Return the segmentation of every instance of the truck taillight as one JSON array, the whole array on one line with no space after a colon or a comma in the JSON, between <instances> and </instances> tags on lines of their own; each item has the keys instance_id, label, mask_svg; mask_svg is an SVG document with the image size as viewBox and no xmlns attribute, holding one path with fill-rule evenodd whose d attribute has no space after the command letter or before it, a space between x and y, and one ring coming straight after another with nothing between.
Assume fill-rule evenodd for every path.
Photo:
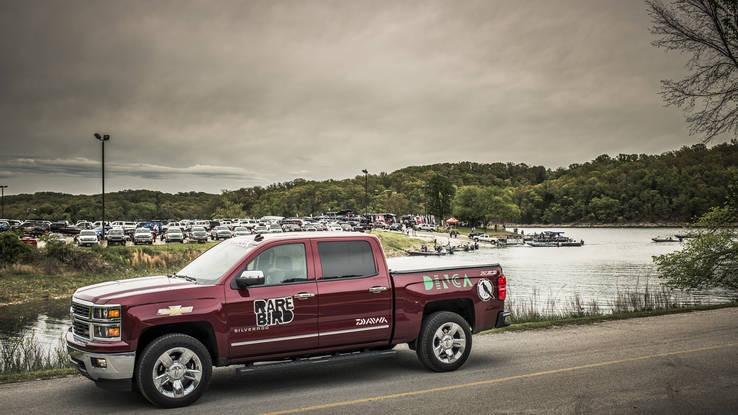
<instances>
[{"instance_id":1,"label":"truck taillight","mask_svg":"<svg viewBox=\"0 0 738 415\"><path fill-rule=\"evenodd\" d=\"M501 301L505 301L507 292L506 283L506 277L502 274L498 277L497 282L497 299Z\"/></svg>"}]
</instances>

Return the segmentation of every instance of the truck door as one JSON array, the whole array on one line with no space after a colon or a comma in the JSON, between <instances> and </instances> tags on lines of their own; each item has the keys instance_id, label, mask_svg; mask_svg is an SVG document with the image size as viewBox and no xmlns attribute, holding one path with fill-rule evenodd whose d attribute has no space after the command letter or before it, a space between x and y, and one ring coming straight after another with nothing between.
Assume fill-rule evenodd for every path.
<instances>
[{"instance_id":1,"label":"truck door","mask_svg":"<svg viewBox=\"0 0 738 415\"><path fill-rule=\"evenodd\" d=\"M264 273L265 281L263 285L240 289L234 284L226 287L226 303L224 307L229 328L229 341L232 357L242 357L303 350L318 347L318 327L317 323L318 301L316 284L312 269L308 262L310 247L307 243L290 241L285 243L275 243L264 247L238 274L245 270L253 271L258 270Z\"/></svg>"},{"instance_id":2,"label":"truck door","mask_svg":"<svg viewBox=\"0 0 738 415\"><path fill-rule=\"evenodd\" d=\"M313 252L318 253L315 263L316 272L318 277L317 284L319 298L318 321L320 336L318 342L321 347L389 341L391 334L392 290L387 271L375 256L375 252L382 252L378 248L371 246L377 242L370 239L354 239L339 238L335 240L327 239L313 240Z\"/></svg>"}]
</instances>

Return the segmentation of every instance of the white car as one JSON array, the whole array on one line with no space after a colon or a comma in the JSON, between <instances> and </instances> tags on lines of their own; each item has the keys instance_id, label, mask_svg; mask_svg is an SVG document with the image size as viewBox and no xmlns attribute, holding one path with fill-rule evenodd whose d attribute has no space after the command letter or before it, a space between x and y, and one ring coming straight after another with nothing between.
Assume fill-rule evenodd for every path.
<instances>
[{"instance_id":1,"label":"white car","mask_svg":"<svg viewBox=\"0 0 738 415\"><path fill-rule=\"evenodd\" d=\"M234 228L233 232L233 236L243 236L250 235L251 233L246 227L242 226L238 226Z\"/></svg>"},{"instance_id":2,"label":"white car","mask_svg":"<svg viewBox=\"0 0 738 415\"><path fill-rule=\"evenodd\" d=\"M332 224L327 226L327 230L333 232L340 232L345 230L339 225L335 224L334 224Z\"/></svg>"},{"instance_id":3,"label":"white car","mask_svg":"<svg viewBox=\"0 0 738 415\"><path fill-rule=\"evenodd\" d=\"M477 242L485 242L496 243L498 240L498 238L487 235L489 234L484 233L474 236L473 240Z\"/></svg>"},{"instance_id":4,"label":"white car","mask_svg":"<svg viewBox=\"0 0 738 415\"><path fill-rule=\"evenodd\" d=\"M81 247L84 246L90 246L99 245L98 237L96 231L92 230L82 230L77 237L77 245Z\"/></svg>"},{"instance_id":5,"label":"white car","mask_svg":"<svg viewBox=\"0 0 738 415\"><path fill-rule=\"evenodd\" d=\"M166 232L164 236L166 243L173 242L178 242L183 243L185 238L182 230L178 227L169 227Z\"/></svg>"},{"instance_id":6,"label":"white car","mask_svg":"<svg viewBox=\"0 0 738 415\"><path fill-rule=\"evenodd\" d=\"M429 224L422 224L417 226L418 230L425 231L435 231L436 229L437 228L433 225Z\"/></svg>"},{"instance_id":7,"label":"white car","mask_svg":"<svg viewBox=\"0 0 738 415\"><path fill-rule=\"evenodd\" d=\"M229 228L229 227L224 225L217 226L211 230L211 240L223 240L231 238L233 236L233 232Z\"/></svg>"}]
</instances>

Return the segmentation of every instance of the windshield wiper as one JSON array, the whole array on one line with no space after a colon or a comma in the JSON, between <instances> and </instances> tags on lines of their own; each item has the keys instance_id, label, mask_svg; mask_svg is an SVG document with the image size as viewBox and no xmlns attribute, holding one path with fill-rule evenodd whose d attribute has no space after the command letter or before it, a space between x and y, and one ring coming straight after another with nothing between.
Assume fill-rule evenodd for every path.
<instances>
[{"instance_id":1,"label":"windshield wiper","mask_svg":"<svg viewBox=\"0 0 738 415\"><path fill-rule=\"evenodd\" d=\"M170 278L181 278L187 280L185 281L193 282L197 283L197 279L196 278L185 275L174 273L167 276Z\"/></svg>"}]
</instances>

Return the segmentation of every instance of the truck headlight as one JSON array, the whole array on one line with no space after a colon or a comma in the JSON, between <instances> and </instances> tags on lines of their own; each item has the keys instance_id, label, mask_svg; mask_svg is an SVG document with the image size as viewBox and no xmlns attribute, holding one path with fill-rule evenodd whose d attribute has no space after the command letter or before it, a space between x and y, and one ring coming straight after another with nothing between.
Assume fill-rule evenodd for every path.
<instances>
[{"instance_id":1,"label":"truck headlight","mask_svg":"<svg viewBox=\"0 0 738 415\"><path fill-rule=\"evenodd\" d=\"M94 337L102 339L115 339L120 338L121 331L119 325L110 325L106 326L94 325Z\"/></svg>"},{"instance_id":2,"label":"truck headlight","mask_svg":"<svg viewBox=\"0 0 738 415\"><path fill-rule=\"evenodd\" d=\"M121 310L119 306L113 307L95 307L93 310L93 319L100 320L116 320L120 319L121 315Z\"/></svg>"}]
</instances>

